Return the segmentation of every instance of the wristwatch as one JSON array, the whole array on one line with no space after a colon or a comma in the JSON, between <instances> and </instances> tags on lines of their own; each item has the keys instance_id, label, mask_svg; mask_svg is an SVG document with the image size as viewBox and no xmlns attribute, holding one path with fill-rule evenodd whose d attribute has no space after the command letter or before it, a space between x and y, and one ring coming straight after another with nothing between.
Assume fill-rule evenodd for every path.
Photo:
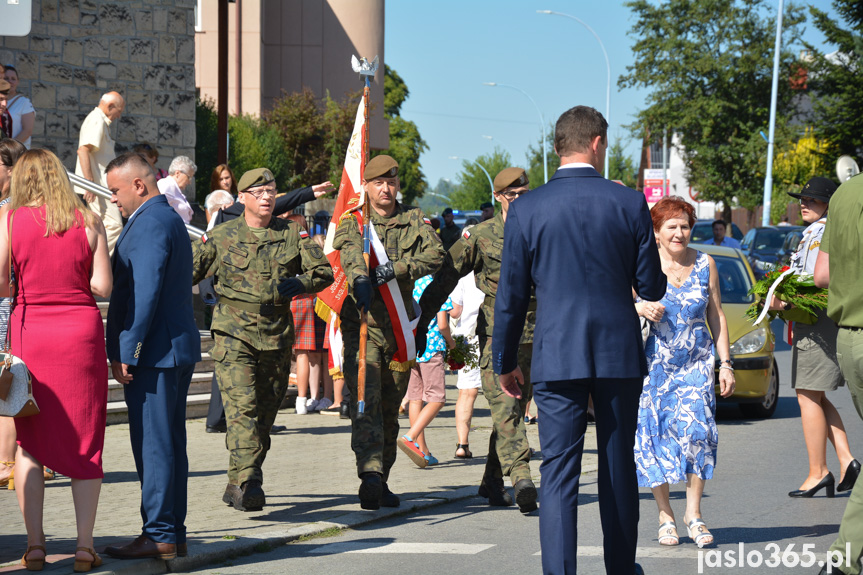
<instances>
[{"instance_id":1,"label":"wristwatch","mask_svg":"<svg viewBox=\"0 0 863 575\"><path fill-rule=\"evenodd\" d=\"M791 309L792 305L790 302L786 301L784 301L782 305L782 309L786 311Z\"/></svg>"}]
</instances>

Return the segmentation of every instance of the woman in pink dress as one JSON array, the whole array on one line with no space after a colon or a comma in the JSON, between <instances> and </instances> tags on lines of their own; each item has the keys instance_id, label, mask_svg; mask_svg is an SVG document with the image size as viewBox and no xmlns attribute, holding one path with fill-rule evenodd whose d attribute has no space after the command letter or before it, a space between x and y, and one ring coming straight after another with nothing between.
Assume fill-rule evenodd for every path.
<instances>
[{"instance_id":1,"label":"woman in pink dress","mask_svg":"<svg viewBox=\"0 0 863 575\"><path fill-rule=\"evenodd\" d=\"M39 149L23 153L12 173L12 200L10 214L0 221L0 297L8 295L9 237L17 286L9 326L13 353L26 363L31 373L34 397L41 411L38 415L15 420L20 453L15 464L16 489L28 536L28 548L21 562L30 570L42 570L46 556L43 522L44 483L42 465L70 477L78 531L74 571L86 571L102 562L93 550L93 530L103 474L102 461L107 405L107 364L102 319L93 296L108 297L113 285L104 227L91 211L82 209L61 163L51 151Z\"/></svg>"}]
</instances>

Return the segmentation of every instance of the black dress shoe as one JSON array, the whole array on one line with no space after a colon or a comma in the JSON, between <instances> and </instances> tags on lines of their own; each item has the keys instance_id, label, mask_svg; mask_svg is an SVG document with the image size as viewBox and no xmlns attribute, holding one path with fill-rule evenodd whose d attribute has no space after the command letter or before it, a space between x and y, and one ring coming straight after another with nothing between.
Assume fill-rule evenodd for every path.
<instances>
[{"instance_id":1,"label":"black dress shoe","mask_svg":"<svg viewBox=\"0 0 863 575\"><path fill-rule=\"evenodd\" d=\"M830 471L817 485L810 489L806 490L796 490L788 493L789 497L796 498L810 498L823 488L826 488L826 494L828 498L834 497L835 481L834 477Z\"/></svg>"},{"instance_id":2,"label":"black dress shoe","mask_svg":"<svg viewBox=\"0 0 863 575\"><path fill-rule=\"evenodd\" d=\"M529 513L537 509L537 491L535 486L531 479L522 479L517 482L514 487L514 495L515 501L522 513Z\"/></svg>"},{"instance_id":3,"label":"black dress shoe","mask_svg":"<svg viewBox=\"0 0 863 575\"><path fill-rule=\"evenodd\" d=\"M488 499L491 506L511 506L513 503L513 499L507 491L505 487L502 479L492 478L484 476L478 491L478 495Z\"/></svg>"},{"instance_id":4,"label":"black dress shoe","mask_svg":"<svg viewBox=\"0 0 863 575\"><path fill-rule=\"evenodd\" d=\"M844 477L840 483L836 487L836 491L841 492L847 491L853 488L861 471L861 463L855 459L847 466Z\"/></svg>"},{"instance_id":5,"label":"black dress shoe","mask_svg":"<svg viewBox=\"0 0 863 575\"><path fill-rule=\"evenodd\" d=\"M369 472L361 474L361 484L359 490L359 498L362 509L373 510L378 510L381 506L381 501L383 493L383 485L381 473Z\"/></svg>"},{"instance_id":6,"label":"black dress shoe","mask_svg":"<svg viewBox=\"0 0 863 575\"><path fill-rule=\"evenodd\" d=\"M206 433L226 433L226 423L222 422L214 426L206 425Z\"/></svg>"},{"instance_id":7,"label":"black dress shoe","mask_svg":"<svg viewBox=\"0 0 863 575\"><path fill-rule=\"evenodd\" d=\"M382 482L382 494L380 502L380 507L396 508L400 506L400 500L398 496L390 491L386 482Z\"/></svg>"},{"instance_id":8,"label":"black dress shoe","mask_svg":"<svg viewBox=\"0 0 863 575\"><path fill-rule=\"evenodd\" d=\"M276 434L280 433L285 432L287 431L287 427L282 425L272 425L270 431L271 434Z\"/></svg>"}]
</instances>

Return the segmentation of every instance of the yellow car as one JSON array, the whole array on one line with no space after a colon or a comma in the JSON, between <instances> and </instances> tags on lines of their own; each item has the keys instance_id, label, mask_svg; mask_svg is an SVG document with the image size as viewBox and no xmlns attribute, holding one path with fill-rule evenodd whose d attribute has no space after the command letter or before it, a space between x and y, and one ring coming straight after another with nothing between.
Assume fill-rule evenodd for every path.
<instances>
[{"instance_id":1,"label":"yellow car","mask_svg":"<svg viewBox=\"0 0 863 575\"><path fill-rule=\"evenodd\" d=\"M726 399L720 397L718 382L719 360L717 356L716 391L717 401L721 403L738 403L745 417L756 418L770 418L776 410L779 388L779 377L777 365L774 359L775 336L767 320L756 328L744 314L754 299L748 293L755 279L749 264L741 252L733 248L699 244L690 244L694 248L710 255L716 263L722 297L722 306L728 325L730 348L736 382L734 395Z\"/></svg>"}]
</instances>

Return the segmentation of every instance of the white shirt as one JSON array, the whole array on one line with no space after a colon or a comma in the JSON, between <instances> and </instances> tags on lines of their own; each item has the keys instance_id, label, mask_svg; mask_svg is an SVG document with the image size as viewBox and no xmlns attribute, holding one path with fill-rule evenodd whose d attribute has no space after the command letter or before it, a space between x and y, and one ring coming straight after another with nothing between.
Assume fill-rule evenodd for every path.
<instances>
[{"instance_id":1,"label":"white shirt","mask_svg":"<svg viewBox=\"0 0 863 575\"><path fill-rule=\"evenodd\" d=\"M111 121L98 107L89 113L83 122L80 129L78 147L86 145L93 146L89 153L90 161L90 168L94 183L107 187L105 177L105 169L108 163L115 158L114 142L109 131ZM75 173L80 176L84 176L81 166L80 159L76 159ZM83 194L85 190L76 188L77 193Z\"/></svg>"},{"instance_id":2,"label":"white shirt","mask_svg":"<svg viewBox=\"0 0 863 575\"><path fill-rule=\"evenodd\" d=\"M820 252L820 244L825 229L826 217L809 225L804 231L801 239L795 252L790 259L790 267L795 270L795 274L807 273L814 274L815 264Z\"/></svg>"},{"instance_id":3,"label":"white shirt","mask_svg":"<svg viewBox=\"0 0 863 575\"><path fill-rule=\"evenodd\" d=\"M7 102L7 109L13 120L13 132L12 137L16 139L22 130L22 126L21 117L27 114L36 112L30 100L22 95L19 94L11 100ZM30 149L32 137L23 142L25 148Z\"/></svg>"},{"instance_id":4,"label":"white shirt","mask_svg":"<svg viewBox=\"0 0 863 575\"><path fill-rule=\"evenodd\" d=\"M157 184L159 190L166 198L171 207L178 213L185 223L190 223L193 215L193 211L185 196L171 175L158 181Z\"/></svg>"},{"instance_id":5,"label":"white shirt","mask_svg":"<svg viewBox=\"0 0 863 575\"><path fill-rule=\"evenodd\" d=\"M475 333L478 316L481 306L485 298L485 294L476 287L474 271L460 279L456 287L450 297L453 304L464 306L458 321L458 326L452 330L452 336L461 335L470 336Z\"/></svg>"},{"instance_id":6,"label":"white shirt","mask_svg":"<svg viewBox=\"0 0 863 575\"><path fill-rule=\"evenodd\" d=\"M578 168L589 168L596 169L593 165L587 163L579 162L574 162L572 163L564 164L557 169Z\"/></svg>"}]
</instances>

